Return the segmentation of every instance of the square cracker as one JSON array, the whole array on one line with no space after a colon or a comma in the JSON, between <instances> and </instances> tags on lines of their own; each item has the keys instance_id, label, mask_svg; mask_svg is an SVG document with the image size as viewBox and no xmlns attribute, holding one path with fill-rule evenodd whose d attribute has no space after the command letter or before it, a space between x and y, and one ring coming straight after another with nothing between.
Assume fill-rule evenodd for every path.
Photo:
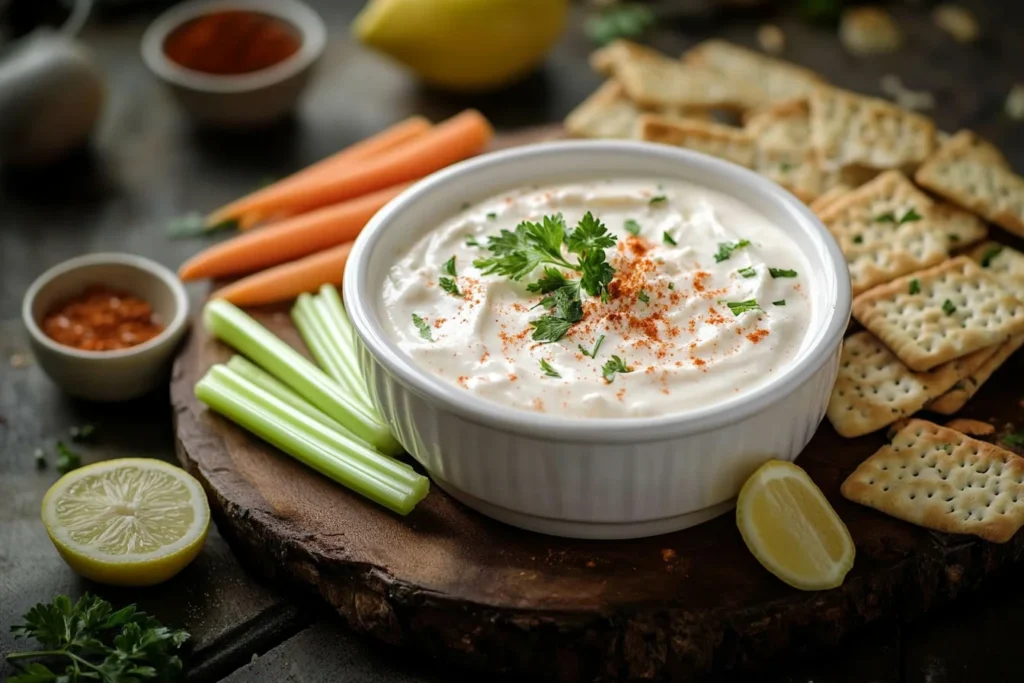
<instances>
[{"instance_id":1,"label":"square cracker","mask_svg":"<svg viewBox=\"0 0 1024 683\"><path fill-rule=\"evenodd\" d=\"M625 39L618 39L599 49L592 52L589 57L589 64L594 71L606 77L613 77L617 67L627 61L643 59L656 60L669 59L665 55L653 49Z\"/></svg>"},{"instance_id":2,"label":"square cracker","mask_svg":"<svg viewBox=\"0 0 1024 683\"><path fill-rule=\"evenodd\" d=\"M827 83L822 77L810 70L782 60L772 58L723 40L713 39L702 42L682 55L684 63L713 69L729 77L751 81L759 85L764 97L764 104L807 96L816 88Z\"/></svg>"},{"instance_id":3,"label":"square cracker","mask_svg":"<svg viewBox=\"0 0 1024 683\"><path fill-rule=\"evenodd\" d=\"M970 258L961 256L931 268L898 279L875 288L855 298L853 304L853 316L886 344L904 364L913 370L922 372L986 347L995 346L1024 331L1024 304L991 278Z\"/></svg>"},{"instance_id":4,"label":"square cracker","mask_svg":"<svg viewBox=\"0 0 1024 683\"><path fill-rule=\"evenodd\" d=\"M943 532L957 534L971 534L995 543L1007 542L1024 523L1024 459L1004 449L923 420L912 420L894 436L891 444L884 446L862 463L841 485L841 494L848 499L910 523Z\"/></svg>"},{"instance_id":5,"label":"square cracker","mask_svg":"<svg viewBox=\"0 0 1024 683\"><path fill-rule=\"evenodd\" d=\"M626 96L621 84L613 80L609 80L570 113L565 122L566 132L575 137L598 138L616 138L627 139L633 137L638 119L644 112L639 108ZM707 118L707 113L703 111L689 112L665 112L661 115L668 119L677 120L689 119L691 115L700 118Z\"/></svg>"},{"instance_id":6,"label":"square cracker","mask_svg":"<svg viewBox=\"0 0 1024 683\"><path fill-rule=\"evenodd\" d=\"M831 188L815 199L809 205L810 209L819 216L838 199L853 191L853 187L844 183L839 183Z\"/></svg>"},{"instance_id":7,"label":"square cracker","mask_svg":"<svg viewBox=\"0 0 1024 683\"><path fill-rule=\"evenodd\" d=\"M957 362L946 363L928 373L915 373L907 368L872 333L861 331L844 340L838 375L827 409L827 416L838 433L845 437L852 438L878 430L919 411L932 399L944 394L960 379L961 373Z\"/></svg>"},{"instance_id":8,"label":"square cracker","mask_svg":"<svg viewBox=\"0 0 1024 683\"><path fill-rule=\"evenodd\" d=\"M614 75L623 85L629 97L642 108L713 108L742 111L753 107L763 101L763 94L757 84L738 78L724 77L722 73L706 67L686 65L676 60L649 54L634 54L615 62Z\"/></svg>"},{"instance_id":9,"label":"square cracker","mask_svg":"<svg viewBox=\"0 0 1024 683\"><path fill-rule=\"evenodd\" d=\"M1011 292L1019 292L1024 291L1024 254L1010 247L994 242L988 242L978 246L970 252L970 256L992 277L999 281Z\"/></svg>"},{"instance_id":10,"label":"square cracker","mask_svg":"<svg viewBox=\"0 0 1024 683\"><path fill-rule=\"evenodd\" d=\"M847 260L854 296L902 275L939 263L948 257L948 238L930 217L934 202L915 187L911 181L899 171L887 171L859 188L837 199L820 212L819 217L836 239ZM919 215L920 219L898 223L912 211Z\"/></svg>"},{"instance_id":11,"label":"square cracker","mask_svg":"<svg viewBox=\"0 0 1024 683\"><path fill-rule=\"evenodd\" d=\"M640 117L637 124L636 137L641 140L683 147L724 159L751 169L755 164L757 152L755 142L745 130L717 123L698 121L675 121L660 116L647 114Z\"/></svg>"},{"instance_id":12,"label":"square cracker","mask_svg":"<svg viewBox=\"0 0 1024 683\"><path fill-rule=\"evenodd\" d=\"M1005 161L997 151L970 131L962 130L955 135L917 171L915 178L919 184L962 207L975 212L1015 234L1024 236L1024 178L1016 174L1006 166Z\"/></svg>"},{"instance_id":13,"label":"square cracker","mask_svg":"<svg viewBox=\"0 0 1024 683\"><path fill-rule=\"evenodd\" d=\"M887 101L836 89L821 87L810 96L811 133L813 146L823 164L829 167L864 166L876 169L912 169L920 165L936 148L935 124L927 117L899 107Z\"/></svg>"},{"instance_id":14,"label":"square cracker","mask_svg":"<svg viewBox=\"0 0 1024 683\"><path fill-rule=\"evenodd\" d=\"M928 405L926 409L945 415L950 415L957 412L979 391L981 387L1003 363L1024 345L1024 333L1013 337L1008 341L997 347L982 363L944 394Z\"/></svg>"},{"instance_id":15,"label":"square cracker","mask_svg":"<svg viewBox=\"0 0 1024 683\"><path fill-rule=\"evenodd\" d=\"M960 249L976 243L986 238L988 234L988 229L984 221L974 214L947 202L936 202L931 212L931 217L936 225L948 237L950 249Z\"/></svg>"}]
</instances>

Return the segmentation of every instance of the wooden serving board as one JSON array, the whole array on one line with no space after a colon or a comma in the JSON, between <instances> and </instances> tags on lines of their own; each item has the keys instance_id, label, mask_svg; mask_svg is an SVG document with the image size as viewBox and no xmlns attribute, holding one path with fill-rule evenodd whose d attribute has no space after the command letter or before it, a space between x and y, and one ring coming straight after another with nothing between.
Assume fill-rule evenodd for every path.
<instances>
[{"instance_id":1,"label":"wooden serving board","mask_svg":"<svg viewBox=\"0 0 1024 683\"><path fill-rule=\"evenodd\" d=\"M814 594L789 588L763 569L745 548L731 514L678 533L632 541L577 541L524 532L491 520L459 504L435 486L413 513L403 519L357 497L207 410L194 397L193 386L212 364L228 360L231 350L211 339L197 322L174 367L171 389L180 461L206 488L218 527L253 572L315 590L357 630L469 668L513 673L529 680L585 681L626 679L685 680L709 672L757 669L776 659L828 648L869 622L886 616L909 620L974 588L1022 559L1024 533L1004 545L931 532L843 500L839 483L865 458L884 443L884 433L851 440L841 439L826 421L797 461L823 490L849 528L857 547L856 564L841 588ZM1024 354L1018 354L968 405L962 415L990 422L1000 428L1024 418ZM295 347L305 350L284 309L255 311L254 316ZM555 136L550 128L503 140L505 146Z\"/></svg>"}]
</instances>

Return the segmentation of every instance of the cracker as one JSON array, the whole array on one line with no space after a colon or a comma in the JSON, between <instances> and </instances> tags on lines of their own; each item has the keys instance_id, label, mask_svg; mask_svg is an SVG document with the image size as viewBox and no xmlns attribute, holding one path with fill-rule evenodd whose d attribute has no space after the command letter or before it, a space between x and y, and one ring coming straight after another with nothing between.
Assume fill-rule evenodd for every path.
<instances>
[{"instance_id":1,"label":"cracker","mask_svg":"<svg viewBox=\"0 0 1024 683\"><path fill-rule=\"evenodd\" d=\"M991 542L1004 543L1024 524L1024 459L1004 449L923 420L913 420L896 434L891 444L884 446L862 463L841 485L843 497L910 523L943 532L957 534L972 534Z\"/></svg>"},{"instance_id":2,"label":"cracker","mask_svg":"<svg viewBox=\"0 0 1024 683\"><path fill-rule=\"evenodd\" d=\"M948 238L930 218L933 201L915 187L911 181L899 171L886 171L868 183L836 200L820 212L819 217L836 239L847 259L854 296L901 276L941 262L948 257Z\"/></svg>"},{"instance_id":3,"label":"cracker","mask_svg":"<svg viewBox=\"0 0 1024 683\"><path fill-rule=\"evenodd\" d=\"M978 246L970 252L970 256L981 265L984 270L992 277L996 279L1011 291L1024 291L1024 254L1010 247L994 242L988 242Z\"/></svg>"},{"instance_id":4,"label":"cracker","mask_svg":"<svg viewBox=\"0 0 1024 683\"><path fill-rule=\"evenodd\" d=\"M638 117L644 113L626 95L620 83L610 79L568 115L565 121L566 131L573 137L629 139L633 137ZM662 112L663 117L674 120L707 120L708 112L701 110L697 111Z\"/></svg>"},{"instance_id":5,"label":"cracker","mask_svg":"<svg viewBox=\"0 0 1024 683\"><path fill-rule=\"evenodd\" d=\"M946 393L961 377L957 362L947 363L927 373L915 373L904 366L889 349L870 333L865 331L856 333L844 340L837 379L827 409L827 417L840 435L851 438L873 432L919 411L931 400Z\"/></svg>"},{"instance_id":6,"label":"cracker","mask_svg":"<svg viewBox=\"0 0 1024 683\"><path fill-rule=\"evenodd\" d=\"M782 60L772 58L723 40L711 39L703 42L686 52L683 57L685 64L713 69L732 78L751 81L759 85L765 104L807 96L816 88L826 83L821 76L810 70Z\"/></svg>"},{"instance_id":7,"label":"cracker","mask_svg":"<svg viewBox=\"0 0 1024 683\"><path fill-rule=\"evenodd\" d=\"M853 315L889 347L904 364L915 371L925 371L983 348L997 345L1024 331L1024 304L986 274L980 266L965 255L925 270L895 280L856 297L853 302Z\"/></svg>"},{"instance_id":8,"label":"cracker","mask_svg":"<svg viewBox=\"0 0 1024 683\"><path fill-rule=\"evenodd\" d=\"M853 190L851 186L844 183L839 183L831 188L815 199L809 205L812 211L820 216L828 207L832 205L835 201Z\"/></svg>"},{"instance_id":9,"label":"cracker","mask_svg":"<svg viewBox=\"0 0 1024 683\"><path fill-rule=\"evenodd\" d=\"M614 76L617 67L625 62L643 59L656 60L668 59L662 53L634 42L624 39L619 39L591 53L589 58L589 62L592 69L603 76L610 77Z\"/></svg>"},{"instance_id":10,"label":"cracker","mask_svg":"<svg viewBox=\"0 0 1024 683\"><path fill-rule=\"evenodd\" d=\"M931 217L940 230L946 234L951 249L957 249L969 246L986 238L988 234L988 230L984 222L974 214L963 210L947 202L937 202L931 212Z\"/></svg>"},{"instance_id":11,"label":"cracker","mask_svg":"<svg viewBox=\"0 0 1024 683\"><path fill-rule=\"evenodd\" d=\"M724 159L748 168L753 168L756 158L756 147L753 139L745 130L717 123L698 121L675 121L660 116L647 114L640 117L637 124L636 137L641 140L683 147Z\"/></svg>"},{"instance_id":12,"label":"cracker","mask_svg":"<svg viewBox=\"0 0 1024 683\"><path fill-rule=\"evenodd\" d=\"M966 209L973 211L1017 235L1024 236L1024 179L1008 168L998 151L970 131L964 130L959 132L944 145L918 171L915 178L920 185Z\"/></svg>"},{"instance_id":13,"label":"cracker","mask_svg":"<svg viewBox=\"0 0 1024 683\"><path fill-rule=\"evenodd\" d=\"M1003 363L1024 345L1024 333L1015 336L995 349L979 366L952 387L948 392L929 404L928 409L941 414L949 415L957 412L979 391L981 387Z\"/></svg>"},{"instance_id":14,"label":"cracker","mask_svg":"<svg viewBox=\"0 0 1024 683\"><path fill-rule=\"evenodd\" d=\"M935 149L935 125L929 118L899 107L887 101L836 89L823 87L816 90L810 97L811 129L812 144L822 162L829 167L841 167L856 165L877 169L909 169L918 167Z\"/></svg>"},{"instance_id":15,"label":"cracker","mask_svg":"<svg viewBox=\"0 0 1024 683\"><path fill-rule=\"evenodd\" d=\"M629 97L643 108L714 108L740 111L751 108L763 101L763 95L756 84L739 78L725 77L718 71L705 67L686 65L681 62L662 57L654 58L648 54L638 58L626 58L615 63L614 75L623 85Z\"/></svg>"},{"instance_id":16,"label":"cracker","mask_svg":"<svg viewBox=\"0 0 1024 683\"><path fill-rule=\"evenodd\" d=\"M995 433L995 427L988 423L972 419L958 418L947 422L945 426L950 429L957 431L969 436L987 436Z\"/></svg>"}]
</instances>

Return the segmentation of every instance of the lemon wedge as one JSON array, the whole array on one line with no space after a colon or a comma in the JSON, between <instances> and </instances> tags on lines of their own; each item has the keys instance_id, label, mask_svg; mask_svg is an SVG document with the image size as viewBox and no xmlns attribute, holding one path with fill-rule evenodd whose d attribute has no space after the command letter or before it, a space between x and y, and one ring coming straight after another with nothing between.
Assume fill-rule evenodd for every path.
<instances>
[{"instance_id":1,"label":"lemon wedge","mask_svg":"<svg viewBox=\"0 0 1024 683\"><path fill-rule=\"evenodd\" d=\"M353 23L353 32L364 44L382 51L405 65L430 84L456 91L484 91L500 87L525 76L540 63L561 34L566 20L569 0L371 0Z\"/></svg>"},{"instance_id":2,"label":"lemon wedge","mask_svg":"<svg viewBox=\"0 0 1024 683\"><path fill-rule=\"evenodd\" d=\"M789 462L772 460L760 467L744 484L737 501L737 524L747 547L763 566L787 584L803 590L822 590L840 586L854 562L855 548L848 530L822 493L803 469Z\"/></svg>"},{"instance_id":3,"label":"lemon wedge","mask_svg":"<svg viewBox=\"0 0 1024 683\"><path fill-rule=\"evenodd\" d=\"M42 519L46 530L59 553L72 569L82 576L101 583L130 586L152 585L170 579L193 560L202 548L208 531L210 512L206 497L200 484L185 471L159 460L128 458L101 462L69 472L52 486L42 501Z\"/></svg>"}]
</instances>

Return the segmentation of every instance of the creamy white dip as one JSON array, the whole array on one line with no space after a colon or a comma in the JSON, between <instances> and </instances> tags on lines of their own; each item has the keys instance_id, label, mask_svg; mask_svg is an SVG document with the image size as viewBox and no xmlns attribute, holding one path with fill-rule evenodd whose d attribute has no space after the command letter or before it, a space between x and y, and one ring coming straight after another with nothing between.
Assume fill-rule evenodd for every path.
<instances>
[{"instance_id":1,"label":"creamy white dip","mask_svg":"<svg viewBox=\"0 0 1024 683\"><path fill-rule=\"evenodd\" d=\"M809 265L796 243L770 221L742 202L699 185L673 180L616 179L510 191L468 207L418 241L388 272L382 294L392 336L420 367L473 395L515 408L576 417L634 417L679 413L721 402L763 385L794 359L808 332L814 303L807 289ZM487 238L526 222L561 213L570 231L589 210L618 240L605 254L616 271L607 301L582 293L584 315L557 342L535 342L532 323L546 314L541 294L526 291L544 273L541 266L518 282L499 274L484 275L472 262L491 256ZM579 258L563 248L564 259L575 265ZM444 271L453 256L456 278ZM579 275L563 267L560 272L578 279ZM607 372L609 362L620 371Z\"/></svg>"}]
</instances>

